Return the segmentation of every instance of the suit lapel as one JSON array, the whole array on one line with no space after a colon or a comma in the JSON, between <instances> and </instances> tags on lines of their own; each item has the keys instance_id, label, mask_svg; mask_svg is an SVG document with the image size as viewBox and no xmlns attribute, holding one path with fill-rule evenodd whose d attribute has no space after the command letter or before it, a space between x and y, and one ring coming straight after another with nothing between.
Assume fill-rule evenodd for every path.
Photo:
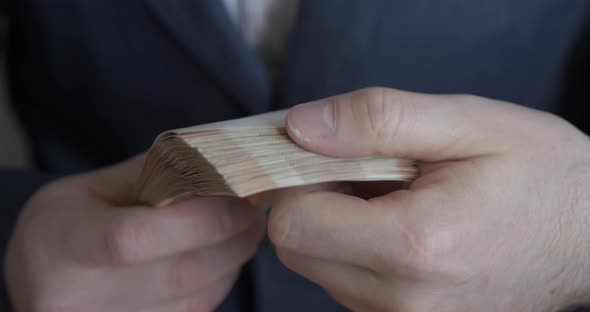
<instances>
[{"instance_id":1,"label":"suit lapel","mask_svg":"<svg viewBox=\"0 0 590 312\"><path fill-rule=\"evenodd\" d=\"M166 30L170 32L183 49L201 66L211 73L212 78L224 88L239 102L245 113L260 113L269 108L271 97L271 85L263 64L248 47L224 8L221 1L213 0L144 0L154 15Z\"/></svg>"},{"instance_id":2,"label":"suit lapel","mask_svg":"<svg viewBox=\"0 0 590 312\"><path fill-rule=\"evenodd\" d=\"M291 40L288 58L284 68L284 78L281 88L283 102L279 103L279 108L287 108L300 103L350 91L356 88L371 85L364 65L378 63L371 57L365 55L371 52L371 39L378 30L378 23L379 11L390 2L386 1L339 0L306 1L302 0L300 4L299 13Z\"/></svg>"}]
</instances>

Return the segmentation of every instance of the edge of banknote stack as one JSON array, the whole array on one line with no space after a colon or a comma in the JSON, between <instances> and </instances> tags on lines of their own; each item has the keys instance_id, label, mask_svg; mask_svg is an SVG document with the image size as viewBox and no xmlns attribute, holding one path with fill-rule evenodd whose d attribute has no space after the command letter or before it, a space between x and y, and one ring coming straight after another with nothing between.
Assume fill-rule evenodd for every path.
<instances>
[{"instance_id":1,"label":"edge of banknote stack","mask_svg":"<svg viewBox=\"0 0 590 312\"><path fill-rule=\"evenodd\" d=\"M207 195L222 195L244 197L275 189L334 181L410 181L418 176L418 168L415 161L382 157L350 158L335 158L310 152L301 148L291 140L282 126L285 112L275 112L239 120L168 131L158 137L149 152L144 166L139 185L139 200L158 206L168 200L184 194Z\"/></svg>"}]
</instances>

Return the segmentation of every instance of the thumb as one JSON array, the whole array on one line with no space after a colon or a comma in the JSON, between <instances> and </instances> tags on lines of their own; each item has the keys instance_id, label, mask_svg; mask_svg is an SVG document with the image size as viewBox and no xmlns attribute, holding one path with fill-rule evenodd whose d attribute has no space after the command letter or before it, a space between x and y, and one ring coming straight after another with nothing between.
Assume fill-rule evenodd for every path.
<instances>
[{"instance_id":1,"label":"thumb","mask_svg":"<svg viewBox=\"0 0 590 312\"><path fill-rule=\"evenodd\" d=\"M506 110L506 105L483 105L494 101L470 96L430 95L407 92L384 88L370 88L296 106L287 115L286 128L291 138L299 145L314 152L339 157L357 157L378 155L383 156L408 158L425 161L436 161L457 159L493 153L499 150L502 134L510 132L510 118L504 118L498 130L498 111Z\"/></svg>"}]
</instances>

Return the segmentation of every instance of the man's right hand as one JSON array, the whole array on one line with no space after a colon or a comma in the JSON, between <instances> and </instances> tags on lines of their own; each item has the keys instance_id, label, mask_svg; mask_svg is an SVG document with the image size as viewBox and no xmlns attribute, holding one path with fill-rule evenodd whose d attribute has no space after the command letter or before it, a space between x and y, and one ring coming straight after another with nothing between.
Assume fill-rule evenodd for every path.
<instances>
[{"instance_id":1,"label":"man's right hand","mask_svg":"<svg viewBox=\"0 0 590 312\"><path fill-rule=\"evenodd\" d=\"M66 178L48 185L35 194L24 209L7 252L5 269L8 288L15 311L61 311L113 311L211 311L222 301L231 288L242 266L255 252L264 232L264 215L253 208L245 200L222 197L196 197L164 207L156 208L140 205L134 202L134 184L139 174L144 157L138 157L118 165L87 174Z\"/></svg>"}]
</instances>

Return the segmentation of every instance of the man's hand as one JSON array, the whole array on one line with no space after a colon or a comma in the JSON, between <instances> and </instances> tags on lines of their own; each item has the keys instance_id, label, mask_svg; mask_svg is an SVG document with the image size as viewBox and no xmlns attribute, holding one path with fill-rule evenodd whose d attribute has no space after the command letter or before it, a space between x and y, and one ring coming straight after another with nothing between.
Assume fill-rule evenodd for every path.
<instances>
[{"instance_id":1,"label":"man's hand","mask_svg":"<svg viewBox=\"0 0 590 312\"><path fill-rule=\"evenodd\" d=\"M220 303L232 286L242 265L253 255L264 230L264 216L243 200L217 197L193 198L171 204L167 207L153 208L134 203L134 184L139 173L143 156L118 165L88 174L67 178L51 184L40 190L28 203L18 225L10 245L6 261L7 284L16 311L66 312L95 311L99 312L158 311L211 311Z\"/></svg>"},{"instance_id":2,"label":"man's hand","mask_svg":"<svg viewBox=\"0 0 590 312\"><path fill-rule=\"evenodd\" d=\"M422 175L406 189L371 198L327 191L310 191L275 203L270 219L269 235L277 247L278 256L288 267L324 287L338 301L356 311L551 311L588 299L590 287L590 139L566 122L552 115L509 104L471 96L441 96L417 94L379 88L373 88L294 107L287 116L287 130L294 141L312 151L339 157L380 155L422 160Z\"/></svg>"}]
</instances>

